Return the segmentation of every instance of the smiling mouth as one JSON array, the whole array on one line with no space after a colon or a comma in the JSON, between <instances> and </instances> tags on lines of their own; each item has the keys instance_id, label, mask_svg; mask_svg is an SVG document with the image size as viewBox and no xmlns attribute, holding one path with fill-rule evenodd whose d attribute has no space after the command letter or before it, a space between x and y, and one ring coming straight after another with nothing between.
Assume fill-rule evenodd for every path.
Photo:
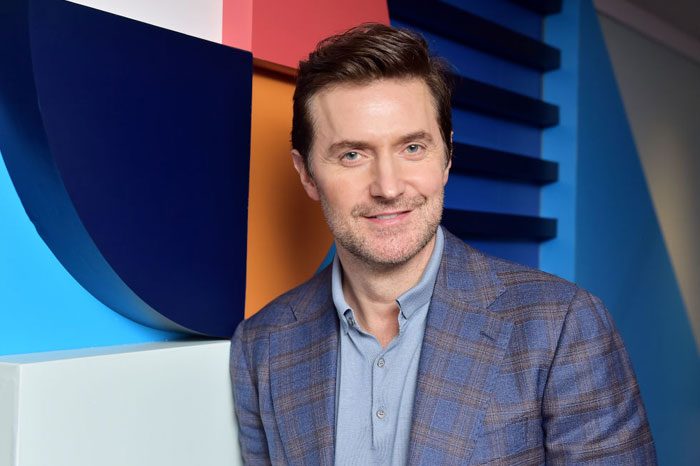
<instances>
[{"instance_id":1,"label":"smiling mouth","mask_svg":"<svg viewBox=\"0 0 700 466\"><path fill-rule=\"evenodd\" d=\"M372 217L378 219L380 219L381 220L394 218L398 216L400 214L398 213L393 213L395 214L379 215Z\"/></svg>"},{"instance_id":2,"label":"smiling mouth","mask_svg":"<svg viewBox=\"0 0 700 466\"><path fill-rule=\"evenodd\" d=\"M391 213L383 213L375 215L368 215L364 217L374 220L388 220L395 219L398 217L402 217L407 214L411 212L411 210L405 210Z\"/></svg>"},{"instance_id":3,"label":"smiling mouth","mask_svg":"<svg viewBox=\"0 0 700 466\"><path fill-rule=\"evenodd\" d=\"M415 210L419 209L427 203L427 198L421 195L417 195L411 198L405 198L395 202L388 202L365 204L357 205L350 214L356 218L363 218L380 222L384 222L393 220L398 221Z\"/></svg>"}]
</instances>

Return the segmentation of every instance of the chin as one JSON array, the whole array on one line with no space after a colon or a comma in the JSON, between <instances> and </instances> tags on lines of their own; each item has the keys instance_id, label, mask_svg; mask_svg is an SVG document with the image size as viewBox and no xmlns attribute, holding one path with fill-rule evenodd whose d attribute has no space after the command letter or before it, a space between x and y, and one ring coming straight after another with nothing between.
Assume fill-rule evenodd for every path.
<instances>
[{"instance_id":1,"label":"chin","mask_svg":"<svg viewBox=\"0 0 700 466\"><path fill-rule=\"evenodd\" d=\"M395 242L396 238L391 238L377 239L366 241L352 241L347 243L340 241L341 246L358 259L366 264L381 267L391 267L403 265L407 263L425 249L433 238L437 229L437 225L431 234L427 234L420 238L414 238L407 242Z\"/></svg>"}]
</instances>

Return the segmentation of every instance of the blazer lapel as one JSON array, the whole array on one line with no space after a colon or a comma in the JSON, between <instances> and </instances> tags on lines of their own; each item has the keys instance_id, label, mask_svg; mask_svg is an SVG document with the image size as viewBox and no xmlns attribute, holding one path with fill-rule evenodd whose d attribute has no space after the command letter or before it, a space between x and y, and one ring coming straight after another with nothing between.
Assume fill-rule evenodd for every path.
<instances>
[{"instance_id":1,"label":"blazer lapel","mask_svg":"<svg viewBox=\"0 0 700 466\"><path fill-rule=\"evenodd\" d=\"M318 275L292 308L297 321L270 334L270 380L273 407L288 465L332 465L334 461L335 417L335 399L338 341L338 318L333 306L330 290L330 267Z\"/></svg>"},{"instance_id":2,"label":"blazer lapel","mask_svg":"<svg viewBox=\"0 0 700 466\"><path fill-rule=\"evenodd\" d=\"M504 291L504 287L482 254L466 245L445 230L445 248L428 315L420 359L411 433L409 464L469 464L506 347L514 324L500 318L497 313L488 311L487 307Z\"/></svg>"}]
</instances>

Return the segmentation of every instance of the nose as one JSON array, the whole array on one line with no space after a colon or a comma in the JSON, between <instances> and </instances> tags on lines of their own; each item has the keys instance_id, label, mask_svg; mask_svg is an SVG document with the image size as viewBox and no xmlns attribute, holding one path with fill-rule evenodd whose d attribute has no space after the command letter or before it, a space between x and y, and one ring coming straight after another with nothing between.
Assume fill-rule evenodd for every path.
<instances>
[{"instance_id":1,"label":"nose","mask_svg":"<svg viewBox=\"0 0 700 466\"><path fill-rule=\"evenodd\" d=\"M400 196L404 193L405 183L402 177L400 163L394 157L388 156L380 156L375 159L372 182L370 186L370 195L377 198L389 199L394 199Z\"/></svg>"}]
</instances>

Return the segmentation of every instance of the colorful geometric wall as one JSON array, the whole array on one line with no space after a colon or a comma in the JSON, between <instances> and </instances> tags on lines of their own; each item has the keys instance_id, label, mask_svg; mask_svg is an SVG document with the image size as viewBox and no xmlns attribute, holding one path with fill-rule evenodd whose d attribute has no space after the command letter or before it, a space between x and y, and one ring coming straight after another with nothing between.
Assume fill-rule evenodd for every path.
<instances>
[{"instance_id":1,"label":"colorful geometric wall","mask_svg":"<svg viewBox=\"0 0 700 466\"><path fill-rule=\"evenodd\" d=\"M299 188L289 157L288 131L293 81L271 70L270 58L286 66L296 61L326 34L343 30L359 21L386 21L386 4L369 1L364 9L341 15L325 1L294 10L301 13L294 27L304 27L304 34L293 34L294 40L274 41L290 15L264 14L271 6L259 1L253 37L251 3L227 2L219 12L220 37L236 45L260 50L254 79L250 53L61 0L11 1L3 18L3 68L16 70L3 83L4 136L1 150L13 187L6 202L25 224L27 213L38 233L29 234L30 245L46 253L46 246L69 274L107 308L89 299L88 309L72 309L84 326L96 317L83 317L97 309L108 317L114 310L138 323L162 330L228 337L242 317L315 272L333 242L320 214ZM44 339L25 338L27 333L43 332L43 314L52 314L56 304L29 311L40 322L31 329L20 324L29 304L25 288L5 294L6 308L17 309L2 316L17 339L5 339L3 353L69 348L101 341L98 335L64 338L60 334ZM126 333L114 340L106 333L103 345L179 337L175 334L149 330L125 321ZM123 16L155 18L153 5L94 3ZM175 15L155 22L189 33ZM28 252L7 241L5 247L22 263ZM5 286L24 288L31 279L14 286L13 275ZM193 15L200 35L202 24L212 24ZM188 7L183 2L166 8Z\"/></svg>"}]
</instances>

